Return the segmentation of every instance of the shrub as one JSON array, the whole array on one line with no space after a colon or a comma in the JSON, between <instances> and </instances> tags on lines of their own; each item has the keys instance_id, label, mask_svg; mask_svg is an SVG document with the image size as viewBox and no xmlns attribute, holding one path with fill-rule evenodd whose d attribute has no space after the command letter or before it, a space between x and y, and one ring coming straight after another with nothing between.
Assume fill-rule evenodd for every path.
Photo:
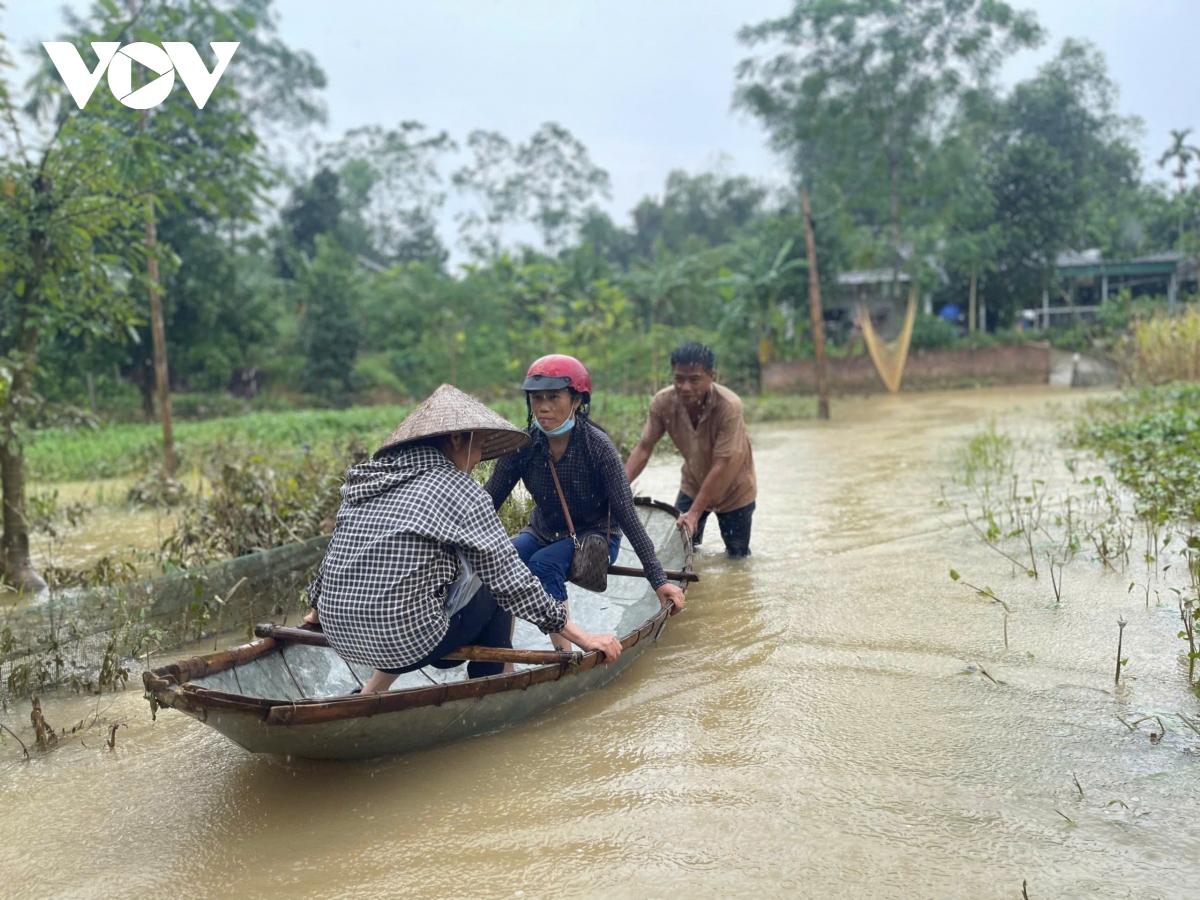
<instances>
[{"instance_id":1,"label":"shrub","mask_svg":"<svg viewBox=\"0 0 1200 900\"><path fill-rule=\"evenodd\" d=\"M939 317L925 314L919 314L915 317L910 347L914 349L923 350L946 349L954 346L960 341L957 326Z\"/></svg>"},{"instance_id":2,"label":"shrub","mask_svg":"<svg viewBox=\"0 0 1200 900\"><path fill-rule=\"evenodd\" d=\"M1200 379L1200 305L1192 305L1181 314L1173 317L1158 315L1137 324L1134 336L1136 351L1136 366L1135 377L1140 381L1156 384L1171 381L1195 381Z\"/></svg>"}]
</instances>

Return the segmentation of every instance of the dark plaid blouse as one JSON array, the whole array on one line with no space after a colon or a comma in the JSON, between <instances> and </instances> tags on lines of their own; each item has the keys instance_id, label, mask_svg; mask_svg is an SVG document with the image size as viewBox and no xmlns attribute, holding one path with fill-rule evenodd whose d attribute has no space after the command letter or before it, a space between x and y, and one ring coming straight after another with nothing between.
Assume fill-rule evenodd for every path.
<instances>
[{"instance_id":1,"label":"dark plaid blouse","mask_svg":"<svg viewBox=\"0 0 1200 900\"><path fill-rule=\"evenodd\" d=\"M618 452L608 435L585 420L579 419L571 432L566 451L555 467L578 535L594 532L628 536L655 591L667 581L652 542L638 516L626 474ZM522 481L536 504L528 529L543 545L569 537L569 531L549 468L550 452L548 438L535 426L528 426L533 443L521 450L500 458L485 487L497 511L508 497L518 480Z\"/></svg>"},{"instance_id":2,"label":"dark plaid blouse","mask_svg":"<svg viewBox=\"0 0 1200 900\"><path fill-rule=\"evenodd\" d=\"M470 476L460 471L437 449L416 445L392 456L351 467L341 491L342 501L330 545L308 593L310 603L319 609L322 626L332 648L346 659L382 668L402 667L420 661L444 638L450 624L445 609L448 590L460 571L459 553L492 591L501 607L547 632L558 632L567 624L564 606L549 596L535 576L522 563L496 515L490 498Z\"/></svg>"}]
</instances>

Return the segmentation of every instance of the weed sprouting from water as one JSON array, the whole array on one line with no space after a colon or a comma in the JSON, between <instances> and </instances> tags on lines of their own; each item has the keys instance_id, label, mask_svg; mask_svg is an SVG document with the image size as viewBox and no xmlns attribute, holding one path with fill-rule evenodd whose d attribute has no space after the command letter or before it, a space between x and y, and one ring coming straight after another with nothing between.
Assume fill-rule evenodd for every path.
<instances>
[{"instance_id":1,"label":"weed sprouting from water","mask_svg":"<svg viewBox=\"0 0 1200 900\"><path fill-rule=\"evenodd\" d=\"M998 597L990 587L979 587L963 580L960 574L956 570L950 569L950 576L953 581L960 582L965 586L975 591L978 596L986 598L1000 605L1003 609L1003 636L1005 649L1009 649L1008 620L1011 609L1007 603Z\"/></svg>"},{"instance_id":2,"label":"weed sprouting from water","mask_svg":"<svg viewBox=\"0 0 1200 900\"><path fill-rule=\"evenodd\" d=\"M984 429L969 439L956 455L956 474L961 483L971 490L988 496L1012 475L1015 462L1015 446L1010 436L999 430L993 418Z\"/></svg>"},{"instance_id":3,"label":"weed sprouting from water","mask_svg":"<svg viewBox=\"0 0 1200 900\"><path fill-rule=\"evenodd\" d=\"M1019 440L1005 433L993 420L965 443L955 456L953 472L958 497L943 490L942 506L960 505L964 520L981 542L1005 561L1014 575L1019 572L1038 582L1046 571L1054 605L1063 604L1066 568L1082 553L1092 557L1105 571L1130 575L1129 588L1149 607L1166 593L1174 593L1183 625L1178 635L1187 642L1189 683L1196 684L1200 644L1195 631L1200 614L1200 457L1195 448L1200 446L1200 389L1190 385L1086 407L1088 418L1076 421L1064 441L1069 445L1102 455L1101 459L1073 456L1064 460L1066 474L1055 470L1051 442ZM1166 579L1173 567L1181 567L1181 559L1187 567L1190 589ZM1119 683L1124 657L1119 657L1114 679ZM980 595L992 597L995 592L972 586Z\"/></svg>"},{"instance_id":4,"label":"weed sprouting from water","mask_svg":"<svg viewBox=\"0 0 1200 900\"><path fill-rule=\"evenodd\" d=\"M7 726L0 722L0 729L6 732L14 738L20 746L25 760L29 760L31 758L27 747L20 737Z\"/></svg>"},{"instance_id":5,"label":"weed sprouting from water","mask_svg":"<svg viewBox=\"0 0 1200 900\"><path fill-rule=\"evenodd\" d=\"M1118 619L1118 625L1119 629L1118 640L1117 657L1114 683L1119 687L1122 668L1128 664L1128 658L1122 658L1123 633L1127 623L1123 617Z\"/></svg>"},{"instance_id":6,"label":"weed sprouting from water","mask_svg":"<svg viewBox=\"0 0 1200 900\"><path fill-rule=\"evenodd\" d=\"M1056 604L1062 602L1063 571L1063 563L1056 561L1052 554L1047 554L1049 566L1049 573L1053 590L1055 595L1055 600ZM1057 565L1057 574L1054 570Z\"/></svg>"}]
</instances>

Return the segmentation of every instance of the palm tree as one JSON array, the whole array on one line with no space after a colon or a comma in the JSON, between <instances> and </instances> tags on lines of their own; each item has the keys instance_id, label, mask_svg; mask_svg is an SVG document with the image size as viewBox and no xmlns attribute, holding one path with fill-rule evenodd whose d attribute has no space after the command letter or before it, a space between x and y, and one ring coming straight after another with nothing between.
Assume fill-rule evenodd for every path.
<instances>
[{"instance_id":1,"label":"palm tree","mask_svg":"<svg viewBox=\"0 0 1200 900\"><path fill-rule=\"evenodd\" d=\"M1185 191L1184 182L1186 178L1188 168L1194 160L1200 159L1200 148L1184 143L1192 130L1191 128L1180 130L1170 129L1172 144L1163 154L1158 161L1159 167L1165 167L1169 161L1175 160L1177 164L1172 174L1179 182L1179 191L1176 199L1180 200L1178 223L1179 237L1182 242L1183 234L1183 211L1182 198Z\"/></svg>"},{"instance_id":2,"label":"palm tree","mask_svg":"<svg viewBox=\"0 0 1200 900\"><path fill-rule=\"evenodd\" d=\"M765 241L750 241L739 246L738 272L724 269L713 284L723 289L727 305L720 326L722 333L736 330L757 337L756 353L750 362L760 391L763 366L770 362L776 350L772 337L787 330L786 322L780 322L781 295L796 287L792 281L797 270L807 270L808 260L802 257L789 258L794 242L789 239L777 250ZM795 314L793 306L784 315L790 317Z\"/></svg>"}]
</instances>

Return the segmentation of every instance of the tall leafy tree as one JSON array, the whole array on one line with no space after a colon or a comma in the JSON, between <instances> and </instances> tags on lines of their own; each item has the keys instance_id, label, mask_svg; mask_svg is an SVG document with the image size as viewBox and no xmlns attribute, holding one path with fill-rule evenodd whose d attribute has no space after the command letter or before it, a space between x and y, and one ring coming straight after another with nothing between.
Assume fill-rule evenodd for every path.
<instances>
[{"instance_id":1,"label":"tall leafy tree","mask_svg":"<svg viewBox=\"0 0 1200 900\"><path fill-rule=\"evenodd\" d=\"M1035 302L1042 292L1051 289L1056 279L1055 269L1057 253L1068 244L1075 221L1077 190L1070 164L1039 135L1024 135L1005 147L996 172L993 189L996 200L997 228L995 264L1001 276L988 281L988 308L997 310L1004 324L1010 324L1020 309Z\"/></svg>"},{"instance_id":2,"label":"tall leafy tree","mask_svg":"<svg viewBox=\"0 0 1200 900\"><path fill-rule=\"evenodd\" d=\"M297 266L297 254L312 255L315 251L315 240L318 235L340 232L343 206L340 196L340 178L335 171L323 166L307 181L293 187L289 199L280 214L280 231L276 242L275 253L280 274L287 279L295 277Z\"/></svg>"},{"instance_id":3,"label":"tall leafy tree","mask_svg":"<svg viewBox=\"0 0 1200 900\"><path fill-rule=\"evenodd\" d=\"M972 330L978 326L987 327L978 314L979 282L995 268L1001 230L998 216L991 129L986 123L964 118L945 136L931 162L929 176L930 189L924 201L929 208L916 250L918 261L939 260L946 275L956 285L967 284L968 318Z\"/></svg>"},{"instance_id":4,"label":"tall leafy tree","mask_svg":"<svg viewBox=\"0 0 1200 900\"><path fill-rule=\"evenodd\" d=\"M546 252L557 253L573 237L588 205L599 196L608 197L610 193L610 179L608 173L593 162L584 144L562 125L547 121L517 151L517 163L521 171L522 187L526 203L526 215L539 232Z\"/></svg>"},{"instance_id":5,"label":"tall leafy tree","mask_svg":"<svg viewBox=\"0 0 1200 900\"><path fill-rule=\"evenodd\" d=\"M1171 144L1158 159L1159 168L1164 167L1169 163L1175 163L1171 174L1177 181L1176 204L1179 208L1178 215L1178 229L1179 241L1184 235L1183 212L1183 199L1186 193L1185 183L1191 164L1200 158L1200 148L1186 143L1192 128L1179 130L1171 129Z\"/></svg>"},{"instance_id":6,"label":"tall leafy tree","mask_svg":"<svg viewBox=\"0 0 1200 900\"><path fill-rule=\"evenodd\" d=\"M668 174L661 203L651 198L644 199L635 212L635 243L642 256L650 256L657 248L675 252L694 251L730 241L749 221L763 213L768 192L763 186L746 176L731 176L719 171L703 172L693 175L683 170L673 170Z\"/></svg>"},{"instance_id":7,"label":"tall leafy tree","mask_svg":"<svg viewBox=\"0 0 1200 900\"><path fill-rule=\"evenodd\" d=\"M466 247L477 257L497 256L500 252L505 227L521 220L529 223L539 232L544 250L552 255L563 249L587 218L594 199L609 196L609 174L593 162L586 148L569 130L554 122L544 123L527 141L515 146L498 132L476 131L468 135L467 146L474 159L454 173L453 181L460 191L476 198L479 208L459 214L460 235Z\"/></svg>"},{"instance_id":8,"label":"tall leafy tree","mask_svg":"<svg viewBox=\"0 0 1200 900\"><path fill-rule=\"evenodd\" d=\"M346 245L380 265L426 260L440 267L449 256L437 232L436 219L447 198L439 165L443 155L457 148L445 131L429 134L423 124L407 120L391 130L374 125L353 129L324 152L325 165L336 167L340 177L340 198L344 216L341 232Z\"/></svg>"},{"instance_id":9,"label":"tall leafy tree","mask_svg":"<svg viewBox=\"0 0 1200 900\"><path fill-rule=\"evenodd\" d=\"M298 110L320 112L314 93L324 81L310 56L290 52L277 37L269 0L242 0L218 4L209 0L173 0L135 5L128 14L110 2L97 2L85 15L68 14L66 39L78 47L93 67L92 41L187 41L207 53L209 41L240 41L240 60L231 65L201 111L180 85L156 109L142 112L125 108L105 89L96 90L83 111L72 101L49 59L43 59L22 104L6 87L1 98L4 138L11 149L6 159L6 230L0 270L9 280L0 285L0 302L13 302L13 317L5 316L7 351L14 379L3 412L6 570L30 576L24 518L24 490L20 427L36 403L37 351L44 343L91 327L99 340L118 342L144 328L144 305L149 287L144 242L146 199L153 198L161 229L181 246L204 247L205 259L183 261L161 242L156 251L168 312L194 305L196 327L188 343L199 370L213 362L197 349L202 341L211 349L228 350L229 317L200 312L215 291L228 301L237 293L226 280L231 267L212 264L215 249L228 259L237 243L238 224L253 221L271 174L255 125L294 120ZM173 280L181 275L189 281L172 297ZM134 350L150 344L147 334Z\"/></svg>"},{"instance_id":10,"label":"tall leafy tree","mask_svg":"<svg viewBox=\"0 0 1200 900\"><path fill-rule=\"evenodd\" d=\"M1060 199L1067 201L1071 222L1066 245L1079 249L1098 247L1110 255L1120 252L1119 235L1126 218L1136 214L1141 163L1134 142L1140 123L1117 114L1117 89L1109 76L1105 59L1098 49L1084 41L1066 39L1057 54L1041 68L1035 77L1017 85L1003 104L997 125L1002 144L1036 135L1069 167L1071 192Z\"/></svg>"},{"instance_id":11,"label":"tall leafy tree","mask_svg":"<svg viewBox=\"0 0 1200 900\"><path fill-rule=\"evenodd\" d=\"M123 117L86 115L60 97L36 97L23 105L5 80L0 82L0 137L6 152L0 163L0 357L4 390L0 392L0 477L3 483L3 534L0 538L0 571L11 584L32 590L45 586L31 565L25 502L24 440L26 428L40 401L35 389L41 347L59 333L114 337L137 322L138 314L131 288L140 242L136 230L148 191L163 178L157 163L161 150L156 137L138 132L132 111ZM112 11L99 21L93 39L113 38L131 27ZM0 65L9 65L5 44L0 41Z\"/></svg>"},{"instance_id":12,"label":"tall leafy tree","mask_svg":"<svg viewBox=\"0 0 1200 900\"><path fill-rule=\"evenodd\" d=\"M454 172L452 176L453 185L464 195L474 198L476 206L456 214L461 244L474 256L481 259L498 256L501 252L505 227L518 218L524 205L523 180L517 157L517 148L500 132L478 129L467 136L466 146L472 157L471 161Z\"/></svg>"},{"instance_id":13,"label":"tall leafy tree","mask_svg":"<svg viewBox=\"0 0 1200 900\"><path fill-rule=\"evenodd\" d=\"M750 47L771 47L774 51L740 64L735 103L763 121L776 148L786 155L797 174L851 205L865 224L877 227L887 224L894 249L900 244L904 194L920 187L921 163L937 138L937 128L968 89L984 84L1009 52L1038 43L1042 34L1033 16L999 0L794 0L790 14L743 29L739 38Z\"/></svg>"},{"instance_id":14,"label":"tall leafy tree","mask_svg":"<svg viewBox=\"0 0 1200 900\"><path fill-rule=\"evenodd\" d=\"M358 316L364 290L364 276L353 253L342 246L333 237L322 235L316 238L316 253L299 279L303 310L302 336L304 359L302 385L306 391L335 398L345 395L354 389L353 370L362 334Z\"/></svg>"}]
</instances>

